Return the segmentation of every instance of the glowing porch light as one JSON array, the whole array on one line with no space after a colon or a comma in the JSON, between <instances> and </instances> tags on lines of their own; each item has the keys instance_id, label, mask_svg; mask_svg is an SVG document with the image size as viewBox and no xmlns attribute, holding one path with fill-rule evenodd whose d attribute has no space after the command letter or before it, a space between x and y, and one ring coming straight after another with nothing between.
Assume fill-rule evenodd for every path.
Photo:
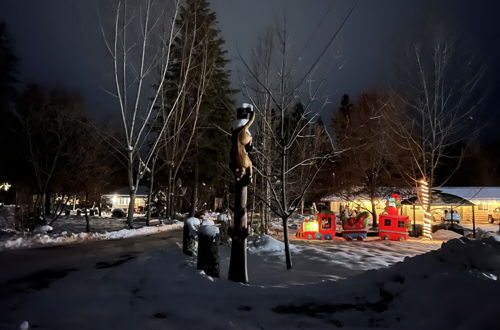
<instances>
[{"instance_id":1,"label":"glowing porch light","mask_svg":"<svg viewBox=\"0 0 500 330\"><path fill-rule=\"evenodd\" d=\"M419 179L420 186L421 198L424 215L423 236L429 239L432 239L432 216L431 212L429 212L430 193L428 183L425 179L421 179L420 181Z\"/></svg>"},{"instance_id":2,"label":"glowing porch light","mask_svg":"<svg viewBox=\"0 0 500 330\"><path fill-rule=\"evenodd\" d=\"M0 184L0 190L8 191L9 190L11 186L8 182L3 182L5 183Z\"/></svg>"},{"instance_id":3,"label":"glowing porch light","mask_svg":"<svg viewBox=\"0 0 500 330\"><path fill-rule=\"evenodd\" d=\"M118 199L119 198L115 195L113 195L112 200L112 204L116 204Z\"/></svg>"}]
</instances>

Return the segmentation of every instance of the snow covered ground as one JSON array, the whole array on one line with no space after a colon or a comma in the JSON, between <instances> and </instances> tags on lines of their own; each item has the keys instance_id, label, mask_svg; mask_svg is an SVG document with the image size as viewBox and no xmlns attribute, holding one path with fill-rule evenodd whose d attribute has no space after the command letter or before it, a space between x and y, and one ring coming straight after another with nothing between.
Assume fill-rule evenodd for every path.
<instances>
[{"instance_id":1,"label":"snow covered ground","mask_svg":"<svg viewBox=\"0 0 500 330\"><path fill-rule=\"evenodd\" d=\"M20 288L25 291L22 299L9 299L0 303L2 313L7 312L0 322L0 328L13 329L26 320L33 328L56 329L284 329L307 328L322 329L340 327L350 329L378 327L396 329L497 329L498 298L500 294L500 243L493 238L477 241L460 238L444 243L442 248L404 260L391 266L365 272L362 258L349 262L347 243L338 247L338 251L330 251L331 258L315 259L323 253L315 247L294 246L295 270L285 271L282 258L273 258L281 252L282 243L267 237L251 240L249 255L250 284L246 285L231 282L225 279L227 272L227 256L222 252L222 279L213 279L196 270L195 259L183 255L180 248L167 248L134 258L115 267L95 269L92 265L78 265L78 269L69 270L42 289L29 289L29 285L21 281L11 283L13 291ZM422 252L424 243L394 242L394 246L388 242L350 242L351 250L364 250L363 254L374 253L380 248L379 259L394 255L408 244L417 244L413 250ZM342 263L351 269L347 279L337 280L344 277ZM364 263L369 264L373 261L368 258Z\"/></svg>"},{"instance_id":2,"label":"snow covered ground","mask_svg":"<svg viewBox=\"0 0 500 330\"><path fill-rule=\"evenodd\" d=\"M481 240L470 240L450 231L440 230L434 233L434 241L412 239L405 242L395 242L372 239L363 242L329 241L292 241L294 269L288 272L284 266L283 243L270 236L251 236L248 243L249 285L226 281L229 263L229 246L220 247L221 279L214 279L196 270L196 259L182 254L180 246L165 248L109 263L104 268L86 261L64 269L48 269L1 285L0 292L12 292L0 301L0 329L16 329L25 321L33 328L52 329L278 329L311 328L320 329L340 327L350 329L378 327L397 329L495 329L498 325L497 316L500 293L500 239L495 233L497 229L479 225L481 236L492 236ZM55 230L53 235L37 234L2 242L4 248L123 238L182 228L182 222L169 225L98 233L62 233ZM41 286L29 284L48 274L51 279ZM206 219L211 220L217 215L207 215Z\"/></svg>"},{"instance_id":3,"label":"snow covered ground","mask_svg":"<svg viewBox=\"0 0 500 330\"><path fill-rule=\"evenodd\" d=\"M132 229L122 229L106 232L80 232L76 233L64 231L62 232L39 233L29 234L13 233L7 237L5 235L3 240L0 240L0 250L4 249L27 248L48 245L54 245L69 244L94 241L120 239L138 236L148 235L182 228L183 224L182 222L174 221L172 223L168 224L147 227L143 227Z\"/></svg>"}]
</instances>

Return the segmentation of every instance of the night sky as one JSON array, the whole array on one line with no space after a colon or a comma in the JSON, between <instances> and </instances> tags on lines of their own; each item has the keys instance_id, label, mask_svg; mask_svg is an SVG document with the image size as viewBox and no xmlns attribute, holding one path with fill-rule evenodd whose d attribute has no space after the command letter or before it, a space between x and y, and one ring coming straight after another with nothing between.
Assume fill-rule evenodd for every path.
<instances>
[{"instance_id":1,"label":"night sky","mask_svg":"<svg viewBox=\"0 0 500 330\"><path fill-rule=\"evenodd\" d=\"M499 122L500 64L500 2L493 0L469 1L464 0L426 1L402 0L361 0L345 29L320 62L318 72L329 72L328 82L320 93L332 103L321 112L325 120L329 117L332 109L336 108L342 94L348 93L355 97L363 91L376 90L386 90L394 76L395 70L404 50L414 40L423 40L431 38L433 27L442 26L458 40L465 53L472 53L488 68L483 83L488 92L481 119L490 123L483 135L483 139L491 139L498 134L494 124ZM5 21L15 41L15 52L20 59L19 78L21 82L36 82L53 86L62 86L81 92L85 98L87 108L100 119L115 115L114 100L103 91L102 87L111 87L112 68L99 30L98 9L103 4L96 0L49 0L39 1L17 0L1 0L0 5L0 19ZM211 0L212 6L217 13L222 33L227 45L236 89L243 69L237 58L237 49L246 57L254 46L258 35L286 14L292 36L293 57L308 67L323 47L354 1L308 0L277 1L261 0ZM244 100L239 96L238 101Z\"/></svg>"}]
</instances>

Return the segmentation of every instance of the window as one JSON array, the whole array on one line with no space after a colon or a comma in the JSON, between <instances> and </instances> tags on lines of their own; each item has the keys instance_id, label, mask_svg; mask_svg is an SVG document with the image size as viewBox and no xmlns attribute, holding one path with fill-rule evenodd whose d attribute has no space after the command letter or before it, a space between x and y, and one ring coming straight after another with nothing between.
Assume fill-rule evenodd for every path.
<instances>
[{"instance_id":1,"label":"window","mask_svg":"<svg viewBox=\"0 0 500 330\"><path fill-rule=\"evenodd\" d=\"M385 219L384 224L386 226L391 226L391 219Z\"/></svg>"},{"instance_id":2,"label":"window","mask_svg":"<svg viewBox=\"0 0 500 330\"><path fill-rule=\"evenodd\" d=\"M403 221L398 221L398 228L404 228L405 226L405 222Z\"/></svg>"},{"instance_id":3,"label":"window","mask_svg":"<svg viewBox=\"0 0 500 330\"><path fill-rule=\"evenodd\" d=\"M481 203L479 204L478 205L478 210L487 211L488 211L488 204L486 203Z\"/></svg>"},{"instance_id":4,"label":"window","mask_svg":"<svg viewBox=\"0 0 500 330\"><path fill-rule=\"evenodd\" d=\"M119 197L117 200L117 204L120 205L128 205L130 200L129 197Z\"/></svg>"}]
</instances>

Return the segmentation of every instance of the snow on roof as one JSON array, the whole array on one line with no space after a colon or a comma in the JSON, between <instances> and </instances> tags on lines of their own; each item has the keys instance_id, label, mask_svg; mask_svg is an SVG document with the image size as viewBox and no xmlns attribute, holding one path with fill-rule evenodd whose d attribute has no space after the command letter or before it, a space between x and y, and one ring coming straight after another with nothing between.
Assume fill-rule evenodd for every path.
<instances>
[{"instance_id":1,"label":"snow on roof","mask_svg":"<svg viewBox=\"0 0 500 330\"><path fill-rule=\"evenodd\" d=\"M369 200L370 196L364 193L356 194L352 192L347 191L341 192L325 196L320 200L324 202L337 201L344 201L348 199L353 200L351 199L364 200ZM412 189L405 188L401 188L381 187L380 190L380 194L379 199L384 199L388 198L392 194L399 194L400 198L403 199L413 196Z\"/></svg>"},{"instance_id":2,"label":"snow on roof","mask_svg":"<svg viewBox=\"0 0 500 330\"><path fill-rule=\"evenodd\" d=\"M500 200L500 187L437 187L432 190L440 191L449 194L455 195L468 200ZM347 199L340 194L332 194L322 198L321 201L344 201ZM365 195L361 194L357 197L349 196L353 199L370 199ZM378 198L383 199L388 196L381 196ZM400 196L402 199L407 197Z\"/></svg>"},{"instance_id":3,"label":"snow on roof","mask_svg":"<svg viewBox=\"0 0 500 330\"><path fill-rule=\"evenodd\" d=\"M129 189L128 187L124 187L115 190L107 194L103 194L106 195L121 195L128 196L129 194ZM147 196L149 191L149 189L147 186L141 185L138 188L136 196Z\"/></svg>"},{"instance_id":4,"label":"snow on roof","mask_svg":"<svg viewBox=\"0 0 500 330\"><path fill-rule=\"evenodd\" d=\"M446 193L456 195L468 200L500 200L500 187L441 187L435 189Z\"/></svg>"}]
</instances>

